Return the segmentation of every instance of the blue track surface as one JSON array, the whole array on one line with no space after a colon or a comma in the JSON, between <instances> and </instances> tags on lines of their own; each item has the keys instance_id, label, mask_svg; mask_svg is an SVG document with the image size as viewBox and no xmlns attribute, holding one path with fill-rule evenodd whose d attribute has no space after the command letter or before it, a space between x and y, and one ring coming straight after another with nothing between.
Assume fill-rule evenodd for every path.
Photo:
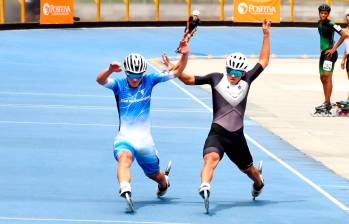
<instances>
[{"instance_id":1,"label":"blue track surface","mask_svg":"<svg viewBox=\"0 0 349 224\"><path fill-rule=\"evenodd\" d=\"M311 159L249 119L245 120L245 128L250 140L249 145L256 161L264 160L265 191L258 200L252 201L250 195L251 181L225 158L219 166L212 184L211 215L205 215L202 201L197 192L202 161L202 149L212 117L210 112L177 86L170 82L158 85L153 91L152 108L153 136L158 148L163 169L168 160L172 160L171 187L163 201L155 197L156 184L146 178L135 162L132 168L133 179L132 183L136 214L126 213L126 204L117 194L118 186L115 179L116 163L113 158L112 145L118 122L115 101L111 92L97 85L95 81L96 74L113 60L121 61L128 52L138 52L149 58L158 56L163 52L173 52L182 33L182 28L121 28L116 29L84 29L5 31L0 32L0 187L0 223L200 223L343 223L349 223L349 215L347 209L349 205L349 182L337 176L319 163ZM201 28L198 34L191 42L191 51L199 55L213 54L222 55L236 50L248 54L258 54L261 42L260 28ZM279 55L316 55L318 51L318 36L316 29L272 28L272 53ZM210 95L198 88L185 86L175 81L181 87L188 91L209 107L211 103ZM329 201L326 192L336 199ZM342 207L335 204L336 200L340 201Z\"/></svg>"}]
</instances>

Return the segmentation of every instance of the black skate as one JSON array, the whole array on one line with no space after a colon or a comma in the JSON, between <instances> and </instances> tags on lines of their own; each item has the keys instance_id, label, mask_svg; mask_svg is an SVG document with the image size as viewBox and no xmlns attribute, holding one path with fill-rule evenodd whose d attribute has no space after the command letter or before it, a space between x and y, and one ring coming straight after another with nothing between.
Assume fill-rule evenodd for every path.
<instances>
[{"instance_id":1,"label":"black skate","mask_svg":"<svg viewBox=\"0 0 349 224\"><path fill-rule=\"evenodd\" d=\"M345 109L349 108L349 101L338 101L340 102L336 102L336 106L341 109L341 108L345 108Z\"/></svg>"},{"instance_id":2,"label":"black skate","mask_svg":"<svg viewBox=\"0 0 349 224\"><path fill-rule=\"evenodd\" d=\"M319 106L315 107L313 113L312 111L312 116L319 117L329 117L334 116L332 109L331 111L332 107L331 103L327 102L325 102Z\"/></svg>"},{"instance_id":3,"label":"black skate","mask_svg":"<svg viewBox=\"0 0 349 224\"><path fill-rule=\"evenodd\" d=\"M340 102L336 102L336 116L341 117L348 117L349 115L349 101L338 101Z\"/></svg>"}]
</instances>

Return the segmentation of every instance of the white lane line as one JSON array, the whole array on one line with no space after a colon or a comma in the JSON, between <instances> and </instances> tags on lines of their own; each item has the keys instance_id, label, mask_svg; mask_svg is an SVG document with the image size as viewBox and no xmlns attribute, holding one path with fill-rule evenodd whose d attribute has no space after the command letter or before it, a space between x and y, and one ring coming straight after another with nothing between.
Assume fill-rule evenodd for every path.
<instances>
[{"instance_id":1,"label":"white lane line","mask_svg":"<svg viewBox=\"0 0 349 224\"><path fill-rule=\"evenodd\" d=\"M113 95L106 95L88 94L73 94L57 93L53 93L35 92L20 92L4 91L0 91L0 95L11 95L18 96L16 95L25 96L38 96L57 97L87 97L106 98L113 98Z\"/></svg>"},{"instance_id":2,"label":"white lane line","mask_svg":"<svg viewBox=\"0 0 349 224\"><path fill-rule=\"evenodd\" d=\"M322 185L318 185L325 188L332 188L345 190L349 190L349 185L336 185L324 184L320 184Z\"/></svg>"},{"instance_id":3,"label":"white lane line","mask_svg":"<svg viewBox=\"0 0 349 224\"><path fill-rule=\"evenodd\" d=\"M337 199L308 178L281 159L279 158L275 155L269 150L260 144L255 140L247 134L245 134L246 138L252 143L256 146L262 151L275 160L287 169L313 188L325 197L330 201L336 205L341 209L347 212L349 212L349 207L348 207ZM195 96L186 90L178 84L172 80L171 81L172 83L186 94L188 95L205 108L210 112L214 111L210 107ZM155 66L149 63L156 71L161 72Z\"/></svg>"},{"instance_id":4,"label":"white lane line","mask_svg":"<svg viewBox=\"0 0 349 224\"><path fill-rule=\"evenodd\" d=\"M189 224L189 223L169 222L162 222L142 221L131 221L111 220L106 220L100 219L102 220L84 219L74 219L54 218L36 218L16 217L0 217L0 220L9 221L32 221L45 222L49 221L60 222L76 222L95 223L122 223L129 224L127 223L134 224Z\"/></svg>"},{"instance_id":5,"label":"white lane line","mask_svg":"<svg viewBox=\"0 0 349 224\"><path fill-rule=\"evenodd\" d=\"M55 97L83 97L92 98L90 97L99 98L114 98L114 95L112 94L108 95L88 94L75 94L55 93L35 92L22 92L4 91L0 91L0 95L12 95L17 96L15 95L24 96L36 96ZM189 97L170 97L152 96L152 99L167 100L193 100ZM203 99L210 99L207 97L203 97L205 98L200 98Z\"/></svg>"},{"instance_id":6,"label":"white lane line","mask_svg":"<svg viewBox=\"0 0 349 224\"><path fill-rule=\"evenodd\" d=\"M0 108L26 108L55 109L66 109L87 110L114 110L117 108L114 106L103 106L83 105L60 105L40 104L0 104ZM185 113L206 113L206 111L201 109L191 108L152 108L151 111L158 112L166 112Z\"/></svg>"},{"instance_id":7,"label":"white lane line","mask_svg":"<svg viewBox=\"0 0 349 224\"><path fill-rule=\"evenodd\" d=\"M69 126L87 126L106 127L117 127L119 126L111 124L93 123L83 123L63 122L46 122L26 121L12 121L0 120L0 125L3 124L9 124L28 125L50 125ZM204 130L208 130L208 128L206 127L185 126L165 126L154 125L150 126L153 128L164 129L191 129Z\"/></svg>"},{"instance_id":8,"label":"white lane line","mask_svg":"<svg viewBox=\"0 0 349 224\"><path fill-rule=\"evenodd\" d=\"M312 187L317 191L320 193L333 203L343 210L349 212L349 208L333 196L323 189L318 185L306 177L304 175L281 159L272 153L266 148L260 144L258 142L248 135L246 135L246 138L255 145L261 150L269 156L275 160L283 166L301 179L306 183Z\"/></svg>"}]
</instances>

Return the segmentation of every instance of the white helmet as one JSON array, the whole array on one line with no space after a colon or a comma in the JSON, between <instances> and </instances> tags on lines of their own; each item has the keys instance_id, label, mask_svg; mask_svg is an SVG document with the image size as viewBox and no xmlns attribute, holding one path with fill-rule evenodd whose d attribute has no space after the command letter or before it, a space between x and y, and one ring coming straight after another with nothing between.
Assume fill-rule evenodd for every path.
<instances>
[{"instance_id":1,"label":"white helmet","mask_svg":"<svg viewBox=\"0 0 349 224\"><path fill-rule=\"evenodd\" d=\"M141 55L137 53L129 53L131 54L127 55L124 61L124 67L126 72L139 73L143 73L146 71L147 67L147 63L144 57Z\"/></svg>"},{"instance_id":2,"label":"white helmet","mask_svg":"<svg viewBox=\"0 0 349 224\"><path fill-rule=\"evenodd\" d=\"M193 16L199 16L200 15L200 11L198 10L194 10L192 13Z\"/></svg>"},{"instance_id":3,"label":"white helmet","mask_svg":"<svg viewBox=\"0 0 349 224\"><path fill-rule=\"evenodd\" d=\"M349 10L348 8L345 12L346 17L348 14L349 16Z\"/></svg>"},{"instance_id":4,"label":"white helmet","mask_svg":"<svg viewBox=\"0 0 349 224\"><path fill-rule=\"evenodd\" d=\"M226 67L232 69L242 71L246 71L246 70L248 66L248 62L246 56L241 53L233 53L227 57L226 60Z\"/></svg>"}]
</instances>

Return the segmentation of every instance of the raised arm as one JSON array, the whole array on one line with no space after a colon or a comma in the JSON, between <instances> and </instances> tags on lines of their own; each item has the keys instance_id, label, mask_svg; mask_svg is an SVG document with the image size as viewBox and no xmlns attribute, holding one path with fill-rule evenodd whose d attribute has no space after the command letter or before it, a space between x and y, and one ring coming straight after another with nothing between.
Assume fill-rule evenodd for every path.
<instances>
[{"instance_id":1,"label":"raised arm","mask_svg":"<svg viewBox=\"0 0 349 224\"><path fill-rule=\"evenodd\" d=\"M100 72L96 79L97 83L99 83L101 85L105 85L107 82L108 77L114 72L121 72L122 70L119 62L112 62L109 67L105 69Z\"/></svg>"},{"instance_id":2,"label":"raised arm","mask_svg":"<svg viewBox=\"0 0 349 224\"><path fill-rule=\"evenodd\" d=\"M183 61L181 60L176 64L174 64L171 62L166 54L163 54L162 57L162 62L168 69L170 71L174 72L179 79L184 83L188 85L192 85L195 83L195 79L193 75L190 75L183 72L185 67L184 65L183 71L180 67L183 66L182 64L184 61L186 66L188 58L188 57L187 53L186 55L182 55ZM183 58L184 57L186 58Z\"/></svg>"},{"instance_id":3,"label":"raised arm","mask_svg":"<svg viewBox=\"0 0 349 224\"><path fill-rule=\"evenodd\" d=\"M194 85L195 83L195 76L193 75L182 72L180 76L177 77L185 84L188 85Z\"/></svg>"},{"instance_id":4,"label":"raised arm","mask_svg":"<svg viewBox=\"0 0 349 224\"><path fill-rule=\"evenodd\" d=\"M184 50L182 46L182 55L180 59L176 65L172 68L172 72L175 76L179 77L181 75L185 68L187 64L188 59L189 49L186 45L185 47L188 48Z\"/></svg>"},{"instance_id":5,"label":"raised arm","mask_svg":"<svg viewBox=\"0 0 349 224\"><path fill-rule=\"evenodd\" d=\"M265 20L262 25L263 35L263 41L261 50L259 58L259 62L263 68L266 68L269 62L270 54L270 32L271 22Z\"/></svg>"}]
</instances>

